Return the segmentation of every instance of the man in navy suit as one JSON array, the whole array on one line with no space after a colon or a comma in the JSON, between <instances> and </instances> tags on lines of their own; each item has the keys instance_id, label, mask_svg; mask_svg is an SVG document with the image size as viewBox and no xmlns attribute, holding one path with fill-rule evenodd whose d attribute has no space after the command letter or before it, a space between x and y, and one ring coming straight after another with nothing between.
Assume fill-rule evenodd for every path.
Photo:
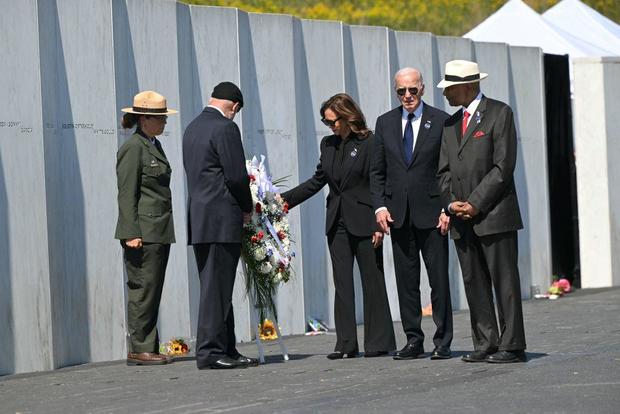
<instances>
[{"instance_id":1,"label":"man in navy suit","mask_svg":"<svg viewBox=\"0 0 620 414\"><path fill-rule=\"evenodd\" d=\"M258 360L243 356L236 349L232 295L237 266L241 250L242 227L253 207L240 132L238 127L232 120L243 105L243 97L238 87L231 82L222 82L215 87L207 107L188 126L183 137L183 158L188 187L188 244L193 245L201 284L196 350L197 365L199 369L208 368L224 369L241 368L258 364Z\"/></svg>"},{"instance_id":2,"label":"man in navy suit","mask_svg":"<svg viewBox=\"0 0 620 414\"><path fill-rule=\"evenodd\" d=\"M424 86L422 75L418 69L404 68L397 72L394 79L395 90L402 104L378 118L375 131L375 149L371 169L371 194L377 223L382 231L388 233L392 226L392 243L399 302L402 323L407 339L406 346L395 354L394 359L414 359L423 354L424 333L421 328L422 316L420 294L420 251L426 265L431 291L431 301L436 331L433 338L434 348L430 359L447 359L451 357L450 347L453 335L452 309L449 289L447 232L449 225L449 217L443 213L436 176L444 121L449 117L446 113L423 102Z\"/></svg>"}]
</instances>

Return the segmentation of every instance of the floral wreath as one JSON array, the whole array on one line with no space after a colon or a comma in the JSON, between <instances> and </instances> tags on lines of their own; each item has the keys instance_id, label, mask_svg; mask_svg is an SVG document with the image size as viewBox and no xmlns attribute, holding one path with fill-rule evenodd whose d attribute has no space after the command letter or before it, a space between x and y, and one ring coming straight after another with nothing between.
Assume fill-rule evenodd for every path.
<instances>
[{"instance_id":1,"label":"floral wreath","mask_svg":"<svg viewBox=\"0 0 620 414\"><path fill-rule=\"evenodd\" d=\"M265 158L262 154L259 161L254 157L246 162L246 167L250 181L250 188L254 206L251 219L243 228L242 247L242 256L246 279L246 292L254 298L259 314L259 320L264 321L267 312L271 312L277 321L277 312L273 298L279 285L290 280L292 272L291 261L296 254L290 250L291 240L289 231L288 210L288 205L282 198L276 185L283 182L286 178L272 181L266 170Z\"/></svg>"}]
</instances>

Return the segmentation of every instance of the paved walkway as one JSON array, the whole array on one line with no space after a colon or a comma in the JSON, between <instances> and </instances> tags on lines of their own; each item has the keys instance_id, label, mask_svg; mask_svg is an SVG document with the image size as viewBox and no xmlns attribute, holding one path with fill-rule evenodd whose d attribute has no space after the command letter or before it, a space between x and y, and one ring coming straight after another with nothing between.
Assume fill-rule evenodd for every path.
<instances>
[{"instance_id":1,"label":"paved walkway","mask_svg":"<svg viewBox=\"0 0 620 414\"><path fill-rule=\"evenodd\" d=\"M42 373L0 377L0 413L216 413L220 412L283 413L347 412L428 413L620 413L620 289L578 291L556 301L528 301L524 303L529 362L524 364L493 365L463 363L459 357L471 349L468 312L455 313L454 359L434 362L427 358L410 361L396 361L388 357L382 358L329 361L324 356L333 349L335 337L331 335L312 337L291 337L286 339L293 360L282 362L275 344L267 345L268 363L255 368L227 371L197 371L194 361L178 361L165 367L128 367L121 361L86 365ZM427 351L431 350L432 320L424 317ZM256 357L257 351L253 344L242 344L239 348L242 353ZM400 324L395 324L399 348L405 343Z\"/></svg>"}]
</instances>

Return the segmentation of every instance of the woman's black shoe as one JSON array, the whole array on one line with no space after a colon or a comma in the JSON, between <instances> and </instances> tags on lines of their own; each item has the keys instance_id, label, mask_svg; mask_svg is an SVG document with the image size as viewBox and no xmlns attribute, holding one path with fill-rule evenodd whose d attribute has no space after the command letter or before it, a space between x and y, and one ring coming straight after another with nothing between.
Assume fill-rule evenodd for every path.
<instances>
[{"instance_id":1,"label":"woman's black shoe","mask_svg":"<svg viewBox=\"0 0 620 414\"><path fill-rule=\"evenodd\" d=\"M328 354L327 357L328 359L333 360L341 359L346 356L346 358L354 358L358 357L359 353L357 351L349 353L344 353L339 351L335 351L335 352Z\"/></svg>"},{"instance_id":2,"label":"woman's black shoe","mask_svg":"<svg viewBox=\"0 0 620 414\"><path fill-rule=\"evenodd\" d=\"M389 354L389 352L387 351L367 351L364 353L364 357L369 358L384 356Z\"/></svg>"}]
</instances>

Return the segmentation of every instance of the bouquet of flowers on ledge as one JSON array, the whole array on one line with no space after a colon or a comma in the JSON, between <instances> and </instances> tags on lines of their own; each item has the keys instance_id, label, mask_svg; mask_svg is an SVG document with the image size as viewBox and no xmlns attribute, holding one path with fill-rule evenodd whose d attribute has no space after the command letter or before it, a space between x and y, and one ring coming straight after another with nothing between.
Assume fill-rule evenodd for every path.
<instances>
[{"instance_id":1,"label":"bouquet of flowers on ledge","mask_svg":"<svg viewBox=\"0 0 620 414\"><path fill-rule=\"evenodd\" d=\"M254 297L259 313L259 320L264 322L267 311L271 312L277 321L277 314L273 297L280 283L287 283L290 279L292 270L291 261L295 254L290 249L291 240L289 231L288 212L288 205L282 198L276 185L286 178L272 182L264 164L265 158L262 154L259 162L255 156L250 160L246 161L254 207L251 220L244 228L242 242L242 255L246 278L246 291Z\"/></svg>"},{"instance_id":2,"label":"bouquet of flowers on ledge","mask_svg":"<svg viewBox=\"0 0 620 414\"><path fill-rule=\"evenodd\" d=\"M169 341L161 344L160 345L159 353L162 354L172 356L180 356L185 355L189 353L191 349L189 343L183 338L177 337L179 338L173 338Z\"/></svg>"}]
</instances>

